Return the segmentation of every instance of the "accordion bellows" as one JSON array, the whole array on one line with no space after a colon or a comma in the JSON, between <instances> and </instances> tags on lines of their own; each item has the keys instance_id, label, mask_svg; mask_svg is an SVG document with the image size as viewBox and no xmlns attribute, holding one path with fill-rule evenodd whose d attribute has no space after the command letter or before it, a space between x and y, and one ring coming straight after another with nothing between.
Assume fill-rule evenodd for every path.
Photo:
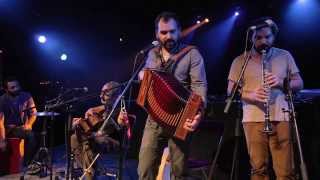
<instances>
[{"instance_id":1,"label":"accordion bellows","mask_svg":"<svg viewBox=\"0 0 320 180\"><path fill-rule=\"evenodd\" d=\"M188 132L183 126L187 118L191 119L195 116L199 109L202 104L202 100L200 96L192 92L187 89L172 75L165 72L146 69L144 72L143 80L142 80L139 92L137 99L137 104L143 107L154 120L158 122L162 126L173 136L184 141L187 136Z\"/></svg>"}]
</instances>

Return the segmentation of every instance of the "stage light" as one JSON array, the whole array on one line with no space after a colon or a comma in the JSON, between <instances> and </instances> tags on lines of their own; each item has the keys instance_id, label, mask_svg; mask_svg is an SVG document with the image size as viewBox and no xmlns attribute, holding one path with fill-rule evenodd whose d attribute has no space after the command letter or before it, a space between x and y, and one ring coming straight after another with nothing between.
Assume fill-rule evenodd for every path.
<instances>
[{"instance_id":1,"label":"stage light","mask_svg":"<svg viewBox=\"0 0 320 180\"><path fill-rule=\"evenodd\" d=\"M123 40L124 39L120 37L119 41L122 42Z\"/></svg>"},{"instance_id":2,"label":"stage light","mask_svg":"<svg viewBox=\"0 0 320 180\"><path fill-rule=\"evenodd\" d=\"M45 36L44 35L40 35L39 37L38 35L38 42L42 44L46 43L47 40Z\"/></svg>"},{"instance_id":3,"label":"stage light","mask_svg":"<svg viewBox=\"0 0 320 180\"><path fill-rule=\"evenodd\" d=\"M319 23L320 11L320 5L319 1L315 0L296 0L288 6L288 9L285 14L285 18L286 26L290 26L289 31L292 32L296 31L297 32L302 34L302 33L306 35L312 34L314 33L306 33L312 31L317 32L315 31L317 28Z\"/></svg>"},{"instance_id":4,"label":"stage light","mask_svg":"<svg viewBox=\"0 0 320 180\"><path fill-rule=\"evenodd\" d=\"M234 16L239 16L240 14L237 10L234 14Z\"/></svg>"},{"instance_id":5,"label":"stage light","mask_svg":"<svg viewBox=\"0 0 320 180\"><path fill-rule=\"evenodd\" d=\"M202 22L199 20L197 20L196 23L199 24Z\"/></svg>"},{"instance_id":6,"label":"stage light","mask_svg":"<svg viewBox=\"0 0 320 180\"><path fill-rule=\"evenodd\" d=\"M313 41L315 37L315 34L318 34L319 30L320 4L319 0L296 0L288 5L287 10L284 11L284 20L281 28L285 39L286 37L292 43L300 44L305 41ZM298 38L291 38L296 37Z\"/></svg>"},{"instance_id":7,"label":"stage light","mask_svg":"<svg viewBox=\"0 0 320 180\"><path fill-rule=\"evenodd\" d=\"M67 60L67 54L63 53L60 57L60 60L65 61Z\"/></svg>"},{"instance_id":8,"label":"stage light","mask_svg":"<svg viewBox=\"0 0 320 180\"><path fill-rule=\"evenodd\" d=\"M229 13L229 17L226 18L228 19L220 20L214 20L215 24L214 26L211 26L207 28L205 32L201 35L203 37L202 38L198 40L202 42L201 44L202 48L208 49L208 55L211 59L215 60L216 59L223 59L225 54L226 54L226 50L230 41L230 37L232 36L232 33L231 33L238 18L234 16L234 12L236 12L236 10L234 10Z\"/></svg>"},{"instance_id":9,"label":"stage light","mask_svg":"<svg viewBox=\"0 0 320 180\"><path fill-rule=\"evenodd\" d=\"M207 23L211 22L210 21L210 19L209 18L205 18L204 22L205 21Z\"/></svg>"}]
</instances>

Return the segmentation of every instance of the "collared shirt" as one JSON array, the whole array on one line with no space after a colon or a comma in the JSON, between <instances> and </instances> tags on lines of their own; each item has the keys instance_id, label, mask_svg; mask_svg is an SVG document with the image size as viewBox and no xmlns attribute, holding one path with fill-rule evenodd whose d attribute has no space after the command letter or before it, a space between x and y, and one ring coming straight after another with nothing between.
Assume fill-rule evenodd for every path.
<instances>
[{"instance_id":1,"label":"collared shirt","mask_svg":"<svg viewBox=\"0 0 320 180\"><path fill-rule=\"evenodd\" d=\"M204 62L203 58L198 50L194 48L184 55L175 65L173 72L173 74L177 79L180 82L186 87L195 93L201 96L206 105L207 83ZM148 68L160 70L162 69L163 63L161 60L161 56L157 48L153 48L155 49L150 50L144 68Z\"/></svg>"},{"instance_id":2,"label":"collared shirt","mask_svg":"<svg viewBox=\"0 0 320 180\"><path fill-rule=\"evenodd\" d=\"M279 77L282 82L287 76L288 70L292 74L298 73L299 71L294 60L292 56L288 51L281 49L272 47L269 51L266 56L267 60L267 65L268 71ZM285 98L285 94L281 89L277 88L272 88L270 98L270 121L289 121L288 113L282 110L288 110L288 104ZM262 75L261 62L256 59L250 59L244 74L242 87L242 91L252 91L262 86ZM242 99L243 109L243 122L264 122L264 113L263 106L259 106L246 101ZM241 68L244 63L245 59L243 54L235 59L232 64L230 70L228 79L234 82L236 82L241 70Z\"/></svg>"}]
</instances>

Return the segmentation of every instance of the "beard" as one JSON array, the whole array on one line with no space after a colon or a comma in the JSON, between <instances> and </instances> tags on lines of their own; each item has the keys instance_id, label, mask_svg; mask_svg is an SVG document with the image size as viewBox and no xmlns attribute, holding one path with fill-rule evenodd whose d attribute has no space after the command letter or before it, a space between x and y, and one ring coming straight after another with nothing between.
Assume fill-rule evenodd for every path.
<instances>
[{"instance_id":1,"label":"beard","mask_svg":"<svg viewBox=\"0 0 320 180\"><path fill-rule=\"evenodd\" d=\"M107 102L105 100L101 99L100 100L101 104L105 105Z\"/></svg>"},{"instance_id":2,"label":"beard","mask_svg":"<svg viewBox=\"0 0 320 180\"><path fill-rule=\"evenodd\" d=\"M18 96L20 93L20 91L16 91L12 92L8 91L8 94L13 97Z\"/></svg>"},{"instance_id":3,"label":"beard","mask_svg":"<svg viewBox=\"0 0 320 180\"><path fill-rule=\"evenodd\" d=\"M103 105L108 106L113 105L114 101L115 101L116 97L112 96L114 97L106 98L108 99L102 98L100 98L101 105L102 103Z\"/></svg>"},{"instance_id":4,"label":"beard","mask_svg":"<svg viewBox=\"0 0 320 180\"><path fill-rule=\"evenodd\" d=\"M106 105L107 105L107 106L111 104L111 100L108 100L100 99L101 104Z\"/></svg>"},{"instance_id":5,"label":"beard","mask_svg":"<svg viewBox=\"0 0 320 180\"><path fill-rule=\"evenodd\" d=\"M263 50L267 51L266 52L266 53L270 50L271 46L272 45L263 44L262 45L256 46L254 46L255 50L260 54L262 54Z\"/></svg>"},{"instance_id":6,"label":"beard","mask_svg":"<svg viewBox=\"0 0 320 180\"><path fill-rule=\"evenodd\" d=\"M162 46L169 52L173 52L177 47L178 45L178 41L176 41L172 39L169 39L164 42L162 42Z\"/></svg>"}]
</instances>

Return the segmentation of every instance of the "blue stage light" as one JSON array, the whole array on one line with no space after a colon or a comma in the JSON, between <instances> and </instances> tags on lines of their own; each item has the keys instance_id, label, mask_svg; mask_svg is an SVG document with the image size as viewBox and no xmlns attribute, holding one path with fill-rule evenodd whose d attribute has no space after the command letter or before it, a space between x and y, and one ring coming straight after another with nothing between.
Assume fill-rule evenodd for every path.
<instances>
[{"instance_id":1,"label":"blue stage light","mask_svg":"<svg viewBox=\"0 0 320 180\"><path fill-rule=\"evenodd\" d=\"M237 10L234 14L234 16L239 16L240 14Z\"/></svg>"},{"instance_id":2,"label":"blue stage light","mask_svg":"<svg viewBox=\"0 0 320 180\"><path fill-rule=\"evenodd\" d=\"M284 13L284 22L281 29L285 38L290 39L290 41L296 43L300 43L307 40L313 40L316 36L314 35L319 33L320 27L319 23L320 13L320 2L317 0L296 0L289 4L287 9ZM295 36L297 38L291 38Z\"/></svg>"},{"instance_id":3,"label":"blue stage light","mask_svg":"<svg viewBox=\"0 0 320 180\"><path fill-rule=\"evenodd\" d=\"M38 42L43 44L46 43L47 40L45 36L44 35L40 35L39 37L38 35Z\"/></svg>"},{"instance_id":4,"label":"blue stage light","mask_svg":"<svg viewBox=\"0 0 320 180\"><path fill-rule=\"evenodd\" d=\"M60 60L65 61L67 60L67 54L63 53L60 57Z\"/></svg>"}]
</instances>

